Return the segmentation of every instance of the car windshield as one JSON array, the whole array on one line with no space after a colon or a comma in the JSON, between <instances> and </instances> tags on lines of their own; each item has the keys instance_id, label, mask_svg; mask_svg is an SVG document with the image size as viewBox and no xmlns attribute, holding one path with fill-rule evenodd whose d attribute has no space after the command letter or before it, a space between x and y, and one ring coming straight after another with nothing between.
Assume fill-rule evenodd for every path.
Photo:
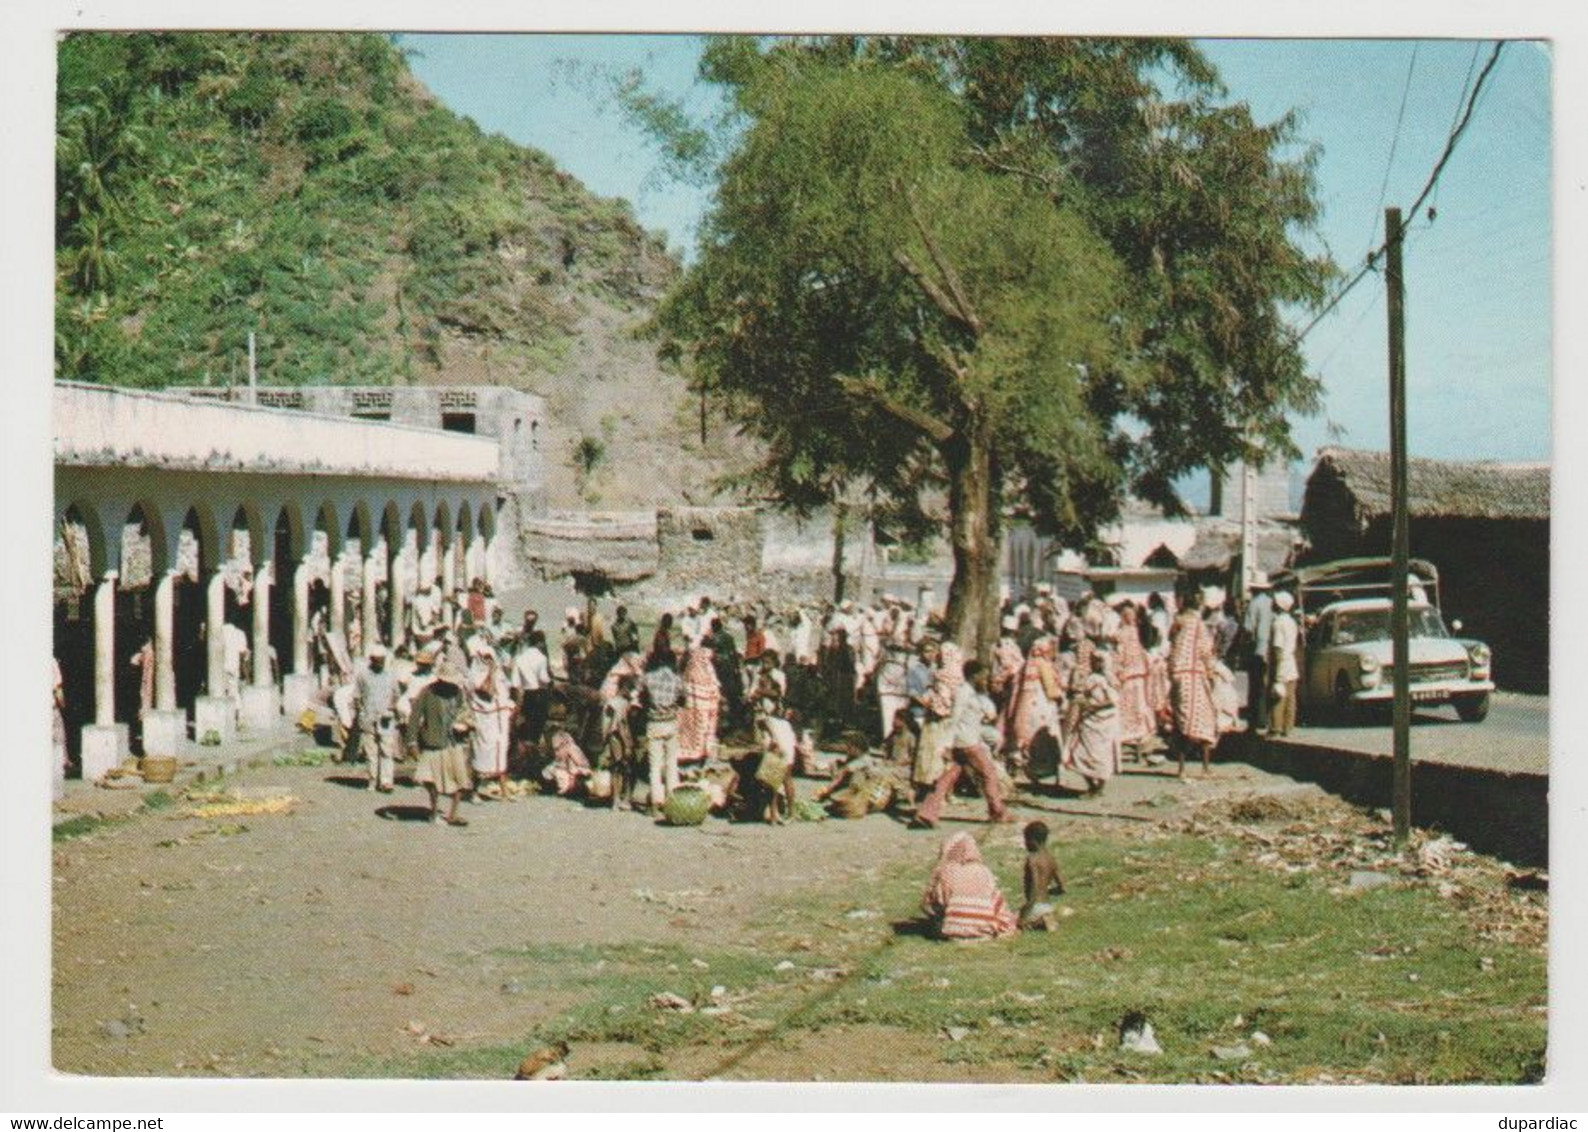
<instances>
[{"instance_id":1,"label":"car windshield","mask_svg":"<svg viewBox=\"0 0 1588 1132\"><path fill-rule=\"evenodd\" d=\"M1336 621L1332 643L1338 645L1347 645L1362 642L1386 640L1391 639L1391 610L1386 608L1353 611L1340 614ZM1446 638L1448 634L1438 611L1430 606L1409 609L1409 636L1415 638Z\"/></svg>"}]
</instances>

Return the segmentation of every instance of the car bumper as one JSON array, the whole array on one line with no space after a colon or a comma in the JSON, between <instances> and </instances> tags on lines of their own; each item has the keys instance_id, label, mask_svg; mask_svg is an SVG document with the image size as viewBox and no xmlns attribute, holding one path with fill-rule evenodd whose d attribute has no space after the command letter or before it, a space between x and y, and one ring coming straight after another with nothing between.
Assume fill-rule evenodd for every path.
<instances>
[{"instance_id":1,"label":"car bumper","mask_svg":"<svg viewBox=\"0 0 1588 1132\"><path fill-rule=\"evenodd\" d=\"M1492 692L1495 687L1492 681L1463 680L1459 681L1442 681L1412 684L1410 688L1412 702L1446 702L1458 697ZM1387 703L1393 700L1393 683L1386 683L1370 690L1360 690L1351 695L1352 702L1362 704Z\"/></svg>"}]
</instances>

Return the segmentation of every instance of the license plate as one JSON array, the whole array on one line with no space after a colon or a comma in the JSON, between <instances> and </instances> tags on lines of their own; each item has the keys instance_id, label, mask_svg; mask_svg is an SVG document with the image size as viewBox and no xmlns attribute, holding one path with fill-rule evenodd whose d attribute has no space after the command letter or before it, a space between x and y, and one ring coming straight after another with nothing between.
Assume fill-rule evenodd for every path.
<instances>
[{"instance_id":1,"label":"license plate","mask_svg":"<svg viewBox=\"0 0 1588 1132\"><path fill-rule=\"evenodd\" d=\"M1428 702L1441 700L1445 698L1443 693L1428 691L1411 691L1411 700L1414 702Z\"/></svg>"}]
</instances>

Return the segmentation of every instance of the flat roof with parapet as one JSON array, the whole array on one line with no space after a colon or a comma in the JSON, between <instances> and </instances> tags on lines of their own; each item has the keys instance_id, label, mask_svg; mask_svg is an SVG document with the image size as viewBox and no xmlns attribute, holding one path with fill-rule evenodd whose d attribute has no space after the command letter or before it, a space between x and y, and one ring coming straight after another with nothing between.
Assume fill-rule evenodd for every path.
<instances>
[{"instance_id":1,"label":"flat roof with parapet","mask_svg":"<svg viewBox=\"0 0 1588 1132\"><path fill-rule=\"evenodd\" d=\"M169 470L370 477L409 480L494 483L499 474L499 444L492 438L402 424L192 398L173 394L61 381L55 383L53 403L54 454L57 465L142 467Z\"/></svg>"}]
</instances>

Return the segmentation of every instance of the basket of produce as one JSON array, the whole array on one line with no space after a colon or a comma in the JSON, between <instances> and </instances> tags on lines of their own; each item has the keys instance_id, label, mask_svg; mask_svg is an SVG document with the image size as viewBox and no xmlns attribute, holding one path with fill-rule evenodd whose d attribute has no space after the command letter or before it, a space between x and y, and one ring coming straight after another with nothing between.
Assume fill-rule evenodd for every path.
<instances>
[{"instance_id":1,"label":"basket of produce","mask_svg":"<svg viewBox=\"0 0 1588 1132\"><path fill-rule=\"evenodd\" d=\"M178 766L177 758L170 756L151 756L142 758L141 769L144 782L157 784L170 783L174 780Z\"/></svg>"},{"instance_id":2,"label":"basket of produce","mask_svg":"<svg viewBox=\"0 0 1588 1132\"><path fill-rule=\"evenodd\" d=\"M704 822L711 808L711 799L709 793L698 785L686 784L678 787L669 794L662 808L662 813L668 824L679 826L698 826Z\"/></svg>"}]
</instances>

